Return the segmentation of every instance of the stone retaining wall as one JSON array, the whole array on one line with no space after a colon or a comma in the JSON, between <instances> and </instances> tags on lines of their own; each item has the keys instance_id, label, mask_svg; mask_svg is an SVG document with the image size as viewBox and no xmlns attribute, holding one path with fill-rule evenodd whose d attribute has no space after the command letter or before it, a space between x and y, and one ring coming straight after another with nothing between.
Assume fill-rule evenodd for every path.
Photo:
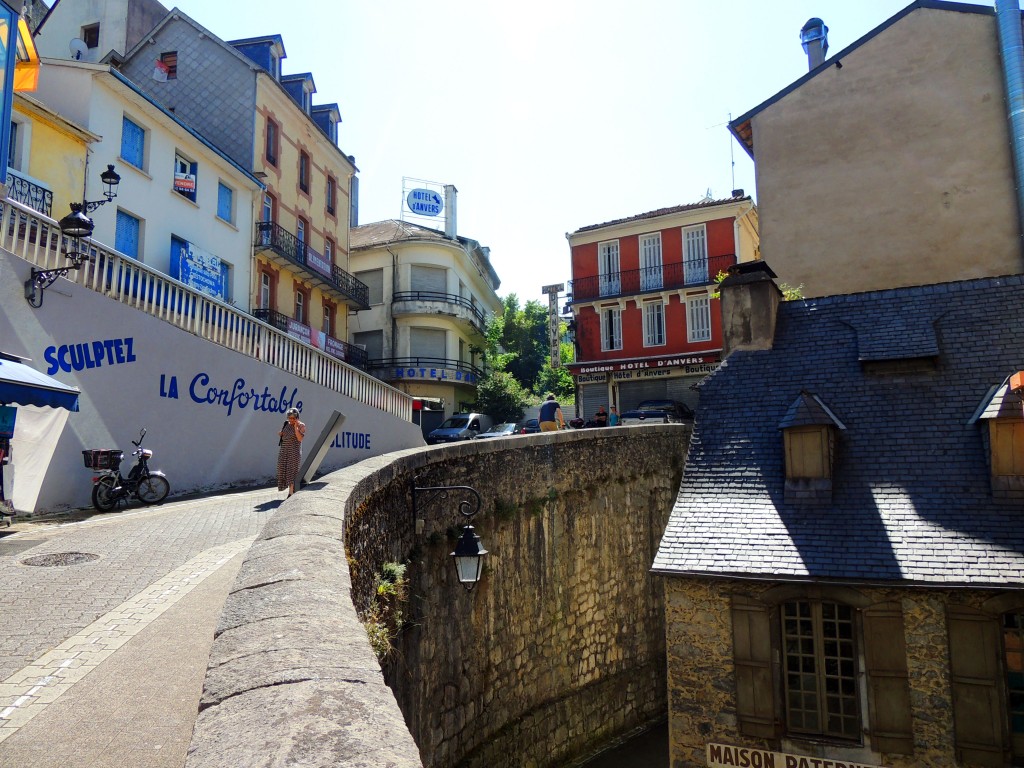
<instances>
[{"instance_id":1,"label":"stone retaining wall","mask_svg":"<svg viewBox=\"0 0 1024 768\"><path fill-rule=\"evenodd\" d=\"M187 767L196 768L229 765L464 766L562 766L627 732L663 717L666 710L664 607L662 585L648 572L680 482L690 428L666 425L563 432L404 451L378 457L328 475L283 504L250 551L224 609L213 650ZM372 604L375 574L388 562L408 563L409 599L403 606L403 625L382 673L356 613ZM413 510L412 487L470 485L483 501L473 523L488 553L483 581L470 593L457 583L449 554L462 521L455 492Z\"/></svg>"}]
</instances>

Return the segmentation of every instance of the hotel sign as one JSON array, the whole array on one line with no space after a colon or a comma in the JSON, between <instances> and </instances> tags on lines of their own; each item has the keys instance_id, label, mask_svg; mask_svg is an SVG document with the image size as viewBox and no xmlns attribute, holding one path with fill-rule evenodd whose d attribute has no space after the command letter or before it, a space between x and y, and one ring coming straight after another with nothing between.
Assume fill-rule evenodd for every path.
<instances>
[{"instance_id":1,"label":"hotel sign","mask_svg":"<svg viewBox=\"0 0 1024 768\"><path fill-rule=\"evenodd\" d=\"M707 765L711 768L882 768L881 766L864 764L838 759L814 757L719 744L710 743L706 745Z\"/></svg>"},{"instance_id":2,"label":"hotel sign","mask_svg":"<svg viewBox=\"0 0 1024 768\"><path fill-rule=\"evenodd\" d=\"M625 371L640 371L682 367L694 370L685 370L689 373L710 372L721 361L718 351L699 355L665 357L626 361L607 362L577 363L570 366L571 372L575 375L606 373L615 373ZM711 370L702 370L707 368Z\"/></svg>"}]
</instances>

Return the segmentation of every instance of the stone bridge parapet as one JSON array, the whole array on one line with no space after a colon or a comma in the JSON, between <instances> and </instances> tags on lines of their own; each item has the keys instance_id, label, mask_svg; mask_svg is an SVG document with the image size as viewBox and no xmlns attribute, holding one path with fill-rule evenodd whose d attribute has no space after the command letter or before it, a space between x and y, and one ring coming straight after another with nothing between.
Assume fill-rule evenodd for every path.
<instances>
[{"instance_id":1,"label":"stone bridge parapet","mask_svg":"<svg viewBox=\"0 0 1024 768\"><path fill-rule=\"evenodd\" d=\"M225 766L562 766L664 716L666 710L664 592L649 570L679 486L691 428L683 424L579 430L407 450L372 458L319 479L282 505L251 548L223 609L211 657L186 768ZM449 554L461 525L456 495L413 509L413 487L466 485L478 490L483 504L472 522L488 551L482 582L470 593L458 584ZM391 654L379 665L360 619L373 606L382 568L389 563L405 563L408 591Z\"/></svg>"}]
</instances>

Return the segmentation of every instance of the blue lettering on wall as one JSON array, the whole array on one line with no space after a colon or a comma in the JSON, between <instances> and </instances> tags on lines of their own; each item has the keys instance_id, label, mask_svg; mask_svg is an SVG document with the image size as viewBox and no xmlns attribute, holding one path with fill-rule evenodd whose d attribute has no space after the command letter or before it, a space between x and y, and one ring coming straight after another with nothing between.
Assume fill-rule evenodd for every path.
<instances>
[{"instance_id":1,"label":"blue lettering on wall","mask_svg":"<svg viewBox=\"0 0 1024 768\"><path fill-rule=\"evenodd\" d=\"M332 448L347 448L367 450L371 450L371 435L367 433L342 431L338 433L331 445Z\"/></svg>"},{"instance_id":2,"label":"blue lettering on wall","mask_svg":"<svg viewBox=\"0 0 1024 768\"><path fill-rule=\"evenodd\" d=\"M301 412L303 405L302 401L296 400L297 388L292 388L290 395L287 387L282 387L280 395L273 394L266 385L261 393L251 387L247 388L244 378L237 378L230 389L210 385L210 375L201 371L192 380L189 387L190 397L195 403L217 405L227 408L227 415L231 415L236 405L240 409L250 408L254 411L261 412L283 413L293 406Z\"/></svg>"},{"instance_id":3,"label":"blue lettering on wall","mask_svg":"<svg viewBox=\"0 0 1024 768\"><path fill-rule=\"evenodd\" d=\"M172 399L178 399L177 376L171 376L165 387L165 374L161 374L160 379L160 397Z\"/></svg>"},{"instance_id":4,"label":"blue lettering on wall","mask_svg":"<svg viewBox=\"0 0 1024 768\"><path fill-rule=\"evenodd\" d=\"M54 375L59 369L68 372L97 368L105 365L119 365L136 362L133 337L121 339L96 340L69 345L51 345L44 350L44 358L49 365L46 375Z\"/></svg>"}]
</instances>

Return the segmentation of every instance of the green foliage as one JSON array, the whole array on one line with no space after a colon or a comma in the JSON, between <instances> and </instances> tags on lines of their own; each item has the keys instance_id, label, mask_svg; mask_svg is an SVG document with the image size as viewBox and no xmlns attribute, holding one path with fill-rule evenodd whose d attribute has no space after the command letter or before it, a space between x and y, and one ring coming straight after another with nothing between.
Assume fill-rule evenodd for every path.
<instances>
[{"instance_id":1,"label":"green foliage","mask_svg":"<svg viewBox=\"0 0 1024 768\"><path fill-rule=\"evenodd\" d=\"M524 408L530 400L530 395L511 372L503 371L491 371L478 382L476 397L476 408L495 419L496 423L517 422L523 418Z\"/></svg>"},{"instance_id":2,"label":"green foliage","mask_svg":"<svg viewBox=\"0 0 1024 768\"><path fill-rule=\"evenodd\" d=\"M484 352L488 365L492 370L509 372L524 389L532 391L536 389L538 378L548 356L547 308L538 301L530 300L521 308L516 294L511 294L502 300L503 306L501 313L492 318L485 329L485 347Z\"/></svg>"},{"instance_id":3,"label":"green foliage","mask_svg":"<svg viewBox=\"0 0 1024 768\"><path fill-rule=\"evenodd\" d=\"M795 287L783 282L777 284L783 296L783 301L787 301L802 300L804 297L802 293L803 283ZM729 275L724 271L719 271L715 278L714 282L719 285ZM717 290L711 294L711 298L720 298L720 291Z\"/></svg>"},{"instance_id":4,"label":"green foliage","mask_svg":"<svg viewBox=\"0 0 1024 768\"><path fill-rule=\"evenodd\" d=\"M371 646L381 662L395 650L393 643L404 623L404 608L408 601L408 581L405 574L407 565L399 563L389 562L382 565L374 580L374 593L369 606L364 615L363 621Z\"/></svg>"}]
</instances>

